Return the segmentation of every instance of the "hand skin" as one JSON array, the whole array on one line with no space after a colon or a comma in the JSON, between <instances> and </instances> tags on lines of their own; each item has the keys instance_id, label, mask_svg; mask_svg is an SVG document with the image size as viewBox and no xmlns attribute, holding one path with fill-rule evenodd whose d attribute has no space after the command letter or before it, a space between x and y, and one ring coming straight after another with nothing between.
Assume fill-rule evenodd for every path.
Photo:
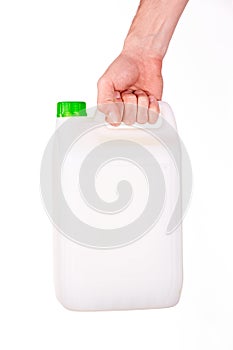
<instances>
[{"instance_id":1,"label":"hand skin","mask_svg":"<svg viewBox=\"0 0 233 350\"><path fill-rule=\"evenodd\" d=\"M158 101L162 98L163 85L162 72L162 63L175 28L186 5L189 0L142 0L125 41L123 49L121 53L108 68L98 82L98 109L106 115L106 120L112 125L117 126L122 121L131 126L134 122L143 123L155 123L158 117L159 111Z\"/></svg>"}]
</instances>

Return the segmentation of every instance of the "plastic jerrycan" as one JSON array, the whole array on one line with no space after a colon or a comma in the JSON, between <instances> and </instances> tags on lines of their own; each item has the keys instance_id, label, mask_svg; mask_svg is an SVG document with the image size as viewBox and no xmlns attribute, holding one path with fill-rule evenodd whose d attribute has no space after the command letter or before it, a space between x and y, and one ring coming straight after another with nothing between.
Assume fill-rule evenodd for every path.
<instances>
[{"instance_id":1,"label":"plastic jerrycan","mask_svg":"<svg viewBox=\"0 0 233 350\"><path fill-rule=\"evenodd\" d=\"M178 198L180 189L180 179L177 172L177 166L168 151L166 145L153 135L152 131L159 130L165 122L176 131L176 125L173 113L169 105L160 101L160 115L158 121L154 124L128 126L122 123L118 128L106 124L102 115L102 123L95 123L98 118L91 112L86 111L86 104L82 102L59 102L57 106L57 130L71 122L76 124L72 127L82 131L80 136L70 146L63 161L61 172L61 185L64 197L73 215L80 219L76 227L71 227L71 219L66 216L66 212L60 207L60 220L61 226L64 222L79 235L77 239L58 228L59 224L54 226L54 267L56 296L63 306L71 310L81 311L146 309L171 307L178 303L182 287L182 233L181 220L177 219L178 225L168 235L167 228ZM58 150L63 137L61 132L57 140ZM161 191L154 195L153 186L157 192L164 186L165 196ZM157 208L157 200L162 203L162 208ZM154 215L156 218L155 223L151 224ZM153 161L156 165L154 174ZM81 168L84 175L80 176ZM88 192L96 191L93 195ZM170 136L166 135L168 142ZM82 193L83 187L86 194ZM88 200L93 202L88 204Z\"/></svg>"}]
</instances>

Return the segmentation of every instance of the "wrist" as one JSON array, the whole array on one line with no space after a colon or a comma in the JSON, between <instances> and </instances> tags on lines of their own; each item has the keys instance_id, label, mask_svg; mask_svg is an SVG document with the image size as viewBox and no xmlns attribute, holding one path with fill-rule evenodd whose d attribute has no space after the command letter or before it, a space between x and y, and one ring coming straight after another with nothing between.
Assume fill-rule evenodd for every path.
<instances>
[{"instance_id":1,"label":"wrist","mask_svg":"<svg viewBox=\"0 0 233 350\"><path fill-rule=\"evenodd\" d=\"M164 57L167 50L167 48L161 40L154 34L149 34L143 37L141 37L137 35L129 34L125 40L123 48L122 53L129 55L133 54L133 56L137 55L143 59L148 58L160 61L162 61Z\"/></svg>"},{"instance_id":2,"label":"wrist","mask_svg":"<svg viewBox=\"0 0 233 350\"><path fill-rule=\"evenodd\" d=\"M154 73L155 71L157 76L161 76L163 60L161 56L156 54L153 51L153 54L141 49L141 47L137 46L130 46L125 47L125 45L121 53L121 54L129 63L137 66L139 71L143 74L150 66Z\"/></svg>"}]
</instances>

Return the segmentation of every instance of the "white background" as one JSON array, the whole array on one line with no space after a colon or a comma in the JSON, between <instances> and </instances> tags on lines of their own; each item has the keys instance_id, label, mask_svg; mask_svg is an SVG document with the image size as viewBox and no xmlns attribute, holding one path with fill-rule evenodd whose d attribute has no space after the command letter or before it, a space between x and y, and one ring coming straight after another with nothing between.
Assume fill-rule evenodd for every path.
<instances>
[{"instance_id":1,"label":"white background","mask_svg":"<svg viewBox=\"0 0 233 350\"><path fill-rule=\"evenodd\" d=\"M39 187L40 161L47 141L54 129L56 101L61 100L86 100L89 107L96 104L96 81L120 51L129 26L137 7L138 0L100 0L96 1L62 0L21 1L11 0L2 2L0 10L1 55L0 76L1 91L0 98L1 125L0 130L1 168L0 196L1 206L0 270L0 345L1 349L102 349L150 349L229 350L233 348L232 322L233 318L233 229L232 221L233 179L232 155L233 151L233 44L233 17L232 0L194 0L189 3L177 28L164 63L163 71L165 83L163 99L171 104L176 114L180 134L188 149L192 161L194 177L193 198L184 226L184 287L181 301L177 307L163 310L90 313L67 312L56 300L53 287L52 260L52 239L51 226L42 206Z\"/></svg>"}]
</instances>

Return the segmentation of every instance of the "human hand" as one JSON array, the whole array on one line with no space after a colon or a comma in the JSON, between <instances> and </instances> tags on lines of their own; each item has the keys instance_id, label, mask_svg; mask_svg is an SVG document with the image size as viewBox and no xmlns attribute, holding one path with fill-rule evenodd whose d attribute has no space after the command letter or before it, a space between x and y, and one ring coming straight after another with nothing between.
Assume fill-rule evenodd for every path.
<instances>
[{"instance_id":1,"label":"human hand","mask_svg":"<svg viewBox=\"0 0 233 350\"><path fill-rule=\"evenodd\" d=\"M161 71L162 67L162 61L165 55L172 36L179 19L188 1L189 0L141 0L138 9L124 43L123 51L109 67L98 82L98 107L106 116L106 120L113 125L117 125L122 121L128 124L132 124L137 121L139 123L155 123L157 119L159 110L158 101L162 98L163 82Z\"/></svg>"},{"instance_id":2,"label":"human hand","mask_svg":"<svg viewBox=\"0 0 233 350\"><path fill-rule=\"evenodd\" d=\"M122 121L126 124L130 125L135 122L142 123L154 123L157 121L159 110L158 100L161 100L163 85L163 81L161 71L163 60L149 57L145 57L141 54L123 51L109 67L98 82L98 109L105 114L107 122L116 126Z\"/></svg>"}]
</instances>

